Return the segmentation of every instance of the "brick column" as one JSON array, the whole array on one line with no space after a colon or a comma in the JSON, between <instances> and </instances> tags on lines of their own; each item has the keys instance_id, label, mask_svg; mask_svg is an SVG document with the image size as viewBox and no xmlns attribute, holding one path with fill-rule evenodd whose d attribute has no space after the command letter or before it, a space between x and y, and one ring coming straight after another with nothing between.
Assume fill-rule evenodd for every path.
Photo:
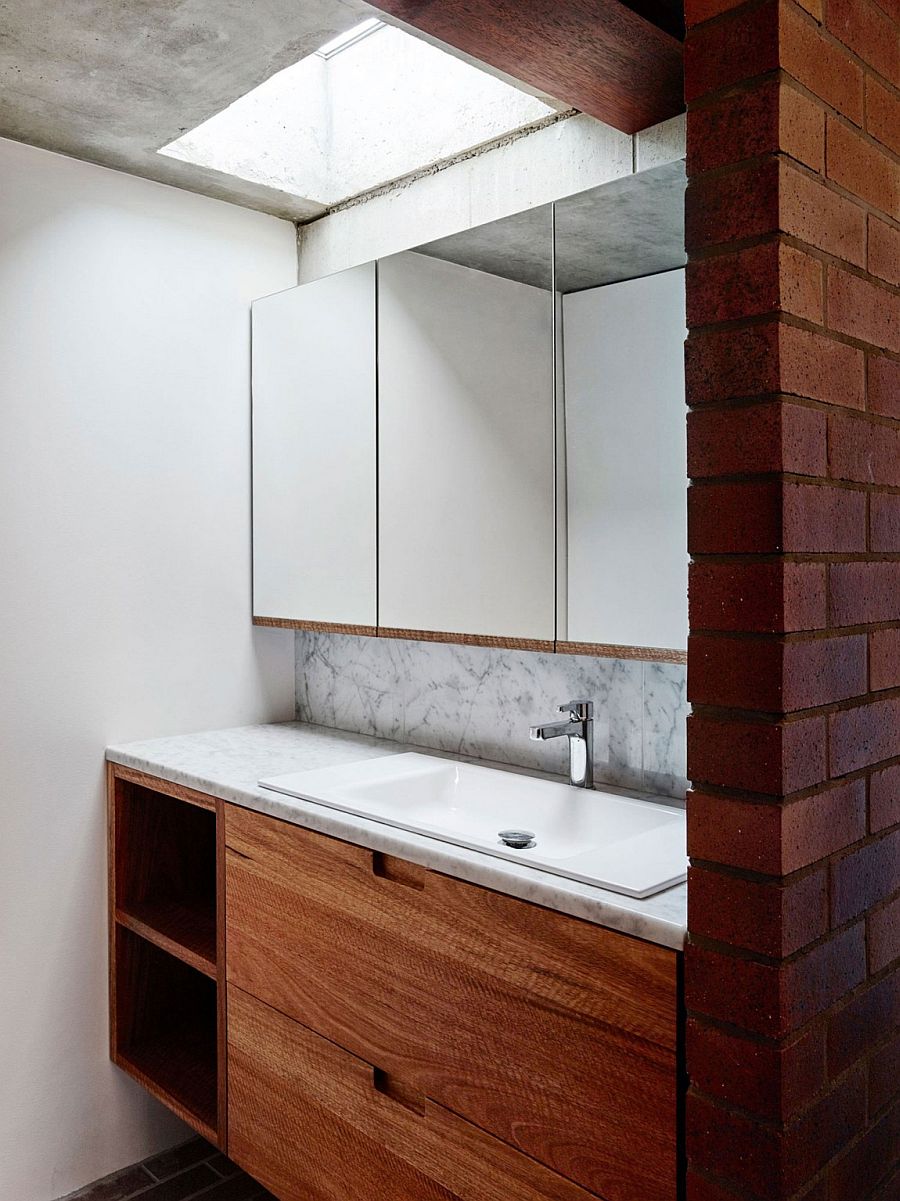
<instances>
[{"instance_id":1,"label":"brick column","mask_svg":"<svg viewBox=\"0 0 900 1201\"><path fill-rule=\"evenodd\" d=\"M689 773L690 941L686 957L689 1201L863 1201L900 1198L900 369L900 7L897 0L752 0L688 0L685 56L688 109L688 345L691 597Z\"/></svg>"}]
</instances>

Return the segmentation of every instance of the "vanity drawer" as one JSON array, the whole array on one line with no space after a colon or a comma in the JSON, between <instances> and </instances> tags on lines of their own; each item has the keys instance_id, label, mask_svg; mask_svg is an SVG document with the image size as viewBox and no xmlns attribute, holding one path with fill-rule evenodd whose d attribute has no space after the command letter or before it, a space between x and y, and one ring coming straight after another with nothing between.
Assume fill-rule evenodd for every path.
<instances>
[{"instance_id":1,"label":"vanity drawer","mask_svg":"<svg viewBox=\"0 0 900 1201\"><path fill-rule=\"evenodd\" d=\"M339 1047L232 986L228 991L229 1033L229 1155L283 1201L358 1201L362 1198L389 1198L395 1201L590 1201L585 1191Z\"/></svg>"},{"instance_id":2,"label":"vanity drawer","mask_svg":"<svg viewBox=\"0 0 900 1201\"><path fill-rule=\"evenodd\" d=\"M675 1195L677 1083L677 957L674 952L233 806L226 806L226 962L229 981L448 1109L608 1201L672 1201Z\"/></svg>"}]
</instances>

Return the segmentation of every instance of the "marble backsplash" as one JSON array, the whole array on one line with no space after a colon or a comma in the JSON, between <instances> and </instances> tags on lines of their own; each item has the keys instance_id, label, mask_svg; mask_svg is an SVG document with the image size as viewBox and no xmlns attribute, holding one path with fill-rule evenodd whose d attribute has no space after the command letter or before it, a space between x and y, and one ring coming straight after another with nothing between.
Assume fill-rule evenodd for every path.
<instances>
[{"instance_id":1,"label":"marble backsplash","mask_svg":"<svg viewBox=\"0 0 900 1201\"><path fill-rule=\"evenodd\" d=\"M529 741L528 726L557 719L556 706L572 699L595 700L595 781L682 799L686 789L686 667L679 665L339 635L299 632L296 636L296 710L298 720L483 759L563 774L567 771L567 751L564 739L540 743Z\"/></svg>"}]
</instances>

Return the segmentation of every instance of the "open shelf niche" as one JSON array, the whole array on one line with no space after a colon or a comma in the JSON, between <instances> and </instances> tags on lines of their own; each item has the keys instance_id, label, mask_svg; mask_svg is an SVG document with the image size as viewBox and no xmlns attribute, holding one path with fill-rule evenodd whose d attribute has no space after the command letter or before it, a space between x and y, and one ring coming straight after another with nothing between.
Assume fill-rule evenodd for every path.
<instances>
[{"instance_id":1,"label":"open shelf niche","mask_svg":"<svg viewBox=\"0 0 900 1201\"><path fill-rule=\"evenodd\" d=\"M140 772L109 765L111 1013L111 1056L114 1062L172 1108L209 1141L222 1145L220 1111L224 1090L221 1056L224 965L218 952L217 815L214 801L187 789L154 781L152 788Z\"/></svg>"}]
</instances>

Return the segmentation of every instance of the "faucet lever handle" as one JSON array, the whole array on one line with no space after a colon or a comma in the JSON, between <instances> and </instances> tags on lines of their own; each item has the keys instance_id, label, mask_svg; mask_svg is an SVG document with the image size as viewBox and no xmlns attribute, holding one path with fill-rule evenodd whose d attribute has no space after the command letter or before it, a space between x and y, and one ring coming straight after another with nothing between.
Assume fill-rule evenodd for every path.
<instances>
[{"instance_id":1,"label":"faucet lever handle","mask_svg":"<svg viewBox=\"0 0 900 1201\"><path fill-rule=\"evenodd\" d=\"M562 714L568 714L576 721L584 721L593 718L594 704L591 700L575 700L559 705L558 712Z\"/></svg>"}]
</instances>

